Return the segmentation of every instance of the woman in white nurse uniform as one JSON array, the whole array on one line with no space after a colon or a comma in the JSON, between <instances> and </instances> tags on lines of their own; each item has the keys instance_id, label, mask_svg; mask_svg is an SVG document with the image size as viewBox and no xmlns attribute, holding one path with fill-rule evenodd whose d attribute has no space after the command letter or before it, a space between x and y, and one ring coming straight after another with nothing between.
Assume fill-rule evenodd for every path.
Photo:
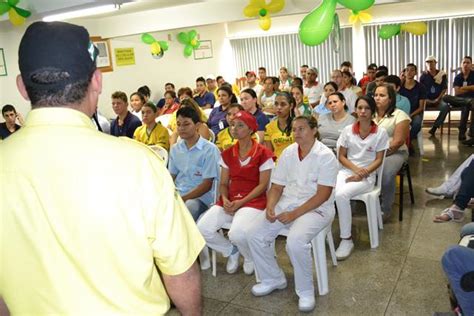
<instances>
[{"instance_id":1,"label":"woman in white nurse uniform","mask_svg":"<svg viewBox=\"0 0 474 316\"><path fill-rule=\"evenodd\" d=\"M287 284L284 273L279 267L275 258L272 244L281 229L285 227L289 228L286 250L293 266L294 270L296 292L299 297L299 311L312 311L315 306L315 295L312 271L311 241L322 229L331 224L335 214L333 191L336 183L337 167L337 161L332 151L318 140L317 121L314 117L305 117L301 116L294 119L292 128L294 135L295 143L287 147L281 155L271 180L272 184L271 188L267 194L267 207L265 212L258 217L248 231L248 239L250 249L261 283L252 286L252 293L256 296L266 295L277 289L286 288Z\"/></svg>"}]
</instances>

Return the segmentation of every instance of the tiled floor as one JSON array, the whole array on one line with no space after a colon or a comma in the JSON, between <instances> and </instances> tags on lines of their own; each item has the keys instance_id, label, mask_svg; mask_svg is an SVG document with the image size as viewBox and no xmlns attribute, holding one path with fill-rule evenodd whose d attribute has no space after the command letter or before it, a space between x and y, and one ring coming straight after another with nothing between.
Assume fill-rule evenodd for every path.
<instances>
[{"instance_id":1,"label":"tiled floor","mask_svg":"<svg viewBox=\"0 0 474 316\"><path fill-rule=\"evenodd\" d=\"M330 293L324 296L317 295L316 300L317 306L313 313L319 315L432 315L435 311L446 312L450 309L446 287L446 281L440 263L440 258L447 247L458 241L459 231L463 224L457 223L436 224L432 222L432 217L450 204L449 200L432 199L424 191L425 187L438 185L454 171L458 165L474 152L474 147L466 147L458 144L456 131L450 137L446 134L430 140L425 129L424 147L425 156L409 158L415 193L415 205L410 205L408 191L405 201L404 222L398 222L398 205L394 206L393 217L380 233L380 247L371 251L368 235L367 221L363 209L354 215L353 230L356 247L350 258L334 267L328 262ZM288 288L265 297L257 298L250 293L250 288L255 282L254 276L245 276L242 270L233 275L225 273L225 260L218 256L218 276L213 278L210 270L202 271L203 279L204 311L205 315L267 315L272 314L285 315L298 313L297 302L294 286L292 268L284 249L285 239L279 238L276 245L278 260L288 277ZM337 217L333 224L333 233L337 247L339 230ZM469 210L465 222L472 218ZM170 315L177 314L176 310L170 310Z\"/></svg>"}]
</instances>

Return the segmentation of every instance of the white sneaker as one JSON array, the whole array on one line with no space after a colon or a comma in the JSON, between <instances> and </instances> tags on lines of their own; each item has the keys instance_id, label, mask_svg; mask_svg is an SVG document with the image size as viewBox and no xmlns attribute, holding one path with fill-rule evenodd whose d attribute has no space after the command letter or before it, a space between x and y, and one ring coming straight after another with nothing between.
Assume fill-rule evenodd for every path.
<instances>
[{"instance_id":1,"label":"white sneaker","mask_svg":"<svg viewBox=\"0 0 474 316\"><path fill-rule=\"evenodd\" d=\"M342 239L336 251L336 258L339 260L344 260L349 257L354 247L354 243L353 243L352 239L346 240L348 239Z\"/></svg>"},{"instance_id":2,"label":"white sneaker","mask_svg":"<svg viewBox=\"0 0 474 316\"><path fill-rule=\"evenodd\" d=\"M313 296L309 296L307 297L300 297L299 300L298 305L299 311L304 312L308 312L312 311L315 307L315 297Z\"/></svg>"},{"instance_id":3,"label":"white sneaker","mask_svg":"<svg viewBox=\"0 0 474 316\"><path fill-rule=\"evenodd\" d=\"M283 277L280 281L268 283L263 282L257 284L252 287L251 291L254 296L264 296L269 294L275 290L279 290L284 289L287 287L287 282L285 277Z\"/></svg>"},{"instance_id":4,"label":"white sneaker","mask_svg":"<svg viewBox=\"0 0 474 316\"><path fill-rule=\"evenodd\" d=\"M245 274L248 275L252 275L254 272L254 263L252 261L245 259L244 260L243 269Z\"/></svg>"},{"instance_id":5,"label":"white sneaker","mask_svg":"<svg viewBox=\"0 0 474 316\"><path fill-rule=\"evenodd\" d=\"M199 256L200 266L201 270L206 270L210 268L211 266L209 251L209 249L208 247L204 247Z\"/></svg>"},{"instance_id":6,"label":"white sneaker","mask_svg":"<svg viewBox=\"0 0 474 316\"><path fill-rule=\"evenodd\" d=\"M453 193L449 192L448 191L443 185L437 187L431 188L426 188L425 191L429 194L442 197L445 198L449 198L453 197Z\"/></svg>"},{"instance_id":7,"label":"white sneaker","mask_svg":"<svg viewBox=\"0 0 474 316\"><path fill-rule=\"evenodd\" d=\"M232 254L228 257L226 268L227 273L232 274L236 272L239 266L239 261L240 253L237 251L236 253Z\"/></svg>"}]
</instances>

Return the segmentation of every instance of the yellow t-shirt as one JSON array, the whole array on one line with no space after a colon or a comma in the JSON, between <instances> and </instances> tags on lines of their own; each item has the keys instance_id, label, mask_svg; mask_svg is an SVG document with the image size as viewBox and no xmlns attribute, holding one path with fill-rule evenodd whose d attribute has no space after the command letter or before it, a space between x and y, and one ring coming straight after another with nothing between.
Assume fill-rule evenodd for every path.
<instances>
[{"instance_id":1,"label":"yellow t-shirt","mask_svg":"<svg viewBox=\"0 0 474 316\"><path fill-rule=\"evenodd\" d=\"M147 133L147 126L143 125L137 128L134 133L134 139L138 141L147 145L158 145L164 148L168 151L170 147L169 140L169 131L158 122L154 127L150 134Z\"/></svg>"},{"instance_id":2,"label":"yellow t-shirt","mask_svg":"<svg viewBox=\"0 0 474 316\"><path fill-rule=\"evenodd\" d=\"M274 153L277 158L279 157L284 149L294 142L293 133L288 136L287 137L286 133L279 128L277 118L266 125L264 137L264 141L268 141L272 143Z\"/></svg>"},{"instance_id":3,"label":"yellow t-shirt","mask_svg":"<svg viewBox=\"0 0 474 316\"><path fill-rule=\"evenodd\" d=\"M215 144L220 149L218 150L223 151L235 144L237 143L237 139L234 139L230 133L229 128L230 127L228 127L218 133L217 139ZM255 133L252 135L252 139L257 140L257 137Z\"/></svg>"},{"instance_id":4,"label":"yellow t-shirt","mask_svg":"<svg viewBox=\"0 0 474 316\"><path fill-rule=\"evenodd\" d=\"M172 178L159 157L146 146L124 137L114 137L97 131L89 117L76 110L64 108L41 108L30 111L24 127L0 144L0 291L12 315L160 315L167 313L170 303L158 271L168 275L180 275L192 266L205 243L184 203L176 192Z\"/></svg>"}]
</instances>

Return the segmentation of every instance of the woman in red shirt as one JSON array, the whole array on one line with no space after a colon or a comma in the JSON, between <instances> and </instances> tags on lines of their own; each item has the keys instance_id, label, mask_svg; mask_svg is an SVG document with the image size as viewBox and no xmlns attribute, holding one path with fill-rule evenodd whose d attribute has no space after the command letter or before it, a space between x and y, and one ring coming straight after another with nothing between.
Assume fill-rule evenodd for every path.
<instances>
[{"instance_id":1,"label":"woman in red shirt","mask_svg":"<svg viewBox=\"0 0 474 316\"><path fill-rule=\"evenodd\" d=\"M223 151L221 161L220 196L216 204L209 209L202 217L197 224L209 247L221 253L228 258L226 269L228 273L235 273L238 267L240 253L244 258L244 272L251 275L254 270L253 261L251 257L247 241L247 229L254 220L266 208L266 193L269 183L271 172L274 166L274 155L269 149L252 139L252 134L257 131L258 125L254 116L244 111L238 111L230 125L230 131L234 138L238 140L236 144ZM233 223L228 233L229 241L217 231L226 223Z\"/></svg>"}]
</instances>

